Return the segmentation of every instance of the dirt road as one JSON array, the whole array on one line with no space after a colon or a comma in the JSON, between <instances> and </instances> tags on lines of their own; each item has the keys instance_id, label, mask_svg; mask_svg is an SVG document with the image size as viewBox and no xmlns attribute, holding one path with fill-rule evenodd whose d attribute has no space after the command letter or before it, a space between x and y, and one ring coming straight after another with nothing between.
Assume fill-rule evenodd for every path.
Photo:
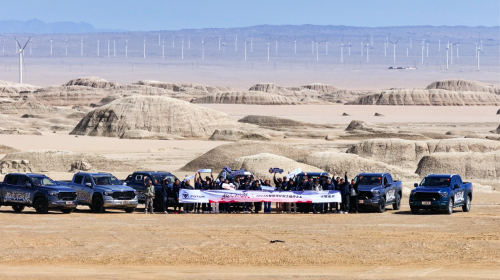
<instances>
[{"instance_id":1,"label":"dirt road","mask_svg":"<svg viewBox=\"0 0 500 280\"><path fill-rule=\"evenodd\" d=\"M410 215L406 205L399 211L388 210L385 214L365 213L344 215L340 214L219 214L145 215L140 212L129 214L119 211L109 211L104 214L92 214L86 206L69 215L59 214L37 215L30 209L17 215L8 207L0 207L0 244L2 251L0 258L0 278L29 278L33 279L64 278L98 278L102 279L127 278L192 278L223 279L246 278L254 279L287 278L386 279L498 279L500 275L500 204L474 204L471 213L463 213L458 207L453 215L434 214ZM277 239L285 243L269 243Z\"/></svg>"}]
</instances>

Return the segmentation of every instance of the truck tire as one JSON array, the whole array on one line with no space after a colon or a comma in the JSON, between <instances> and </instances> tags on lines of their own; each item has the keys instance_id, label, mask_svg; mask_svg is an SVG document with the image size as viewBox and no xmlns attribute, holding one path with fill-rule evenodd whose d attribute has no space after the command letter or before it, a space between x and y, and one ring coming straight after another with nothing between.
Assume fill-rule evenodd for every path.
<instances>
[{"instance_id":1,"label":"truck tire","mask_svg":"<svg viewBox=\"0 0 500 280\"><path fill-rule=\"evenodd\" d=\"M464 204L462 207L463 212L469 212L471 207L471 200L469 195L467 195L465 199Z\"/></svg>"},{"instance_id":2,"label":"truck tire","mask_svg":"<svg viewBox=\"0 0 500 280\"><path fill-rule=\"evenodd\" d=\"M72 213L74 209L61 209L62 213L67 214L68 214Z\"/></svg>"},{"instance_id":3,"label":"truck tire","mask_svg":"<svg viewBox=\"0 0 500 280\"><path fill-rule=\"evenodd\" d=\"M13 210L18 213L22 212L24 210L25 206L19 205L14 205L16 206L12 206Z\"/></svg>"},{"instance_id":4,"label":"truck tire","mask_svg":"<svg viewBox=\"0 0 500 280\"><path fill-rule=\"evenodd\" d=\"M414 207L410 207L412 215L413 214L419 214L419 210L421 209Z\"/></svg>"},{"instance_id":5,"label":"truck tire","mask_svg":"<svg viewBox=\"0 0 500 280\"><path fill-rule=\"evenodd\" d=\"M44 197L40 197L36 199L34 203L34 207L37 213L42 214L47 214L49 210L48 203L47 199L43 198Z\"/></svg>"},{"instance_id":6,"label":"truck tire","mask_svg":"<svg viewBox=\"0 0 500 280\"><path fill-rule=\"evenodd\" d=\"M453 212L453 200L454 199L450 198L446 209L445 212L446 214L451 215Z\"/></svg>"},{"instance_id":7,"label":"truck tire","mask_svg":"<svg viewBox=\"0 0 500 280\"><path fill-rule=\"evenodd\" d=\"M101 197L97 196L93 198L92 205L92 211L95 213L104 213L105 211L103 204L103 201Z\"/></svg>"},{"instance_id":8,"label":"truck tire","mask_svg":"<svg viewBox=\"0 0 500 280\"><path fill-rule=\"evenodd\" d=\"M126 208L125 211L127 213L133 213L135 210L135 208Z\"/></svg>"},{"instance_id":9,"label":"truck tire","mask_svg":"<svg viewBox=\"0 0 500 280\"><path fill-rule=\"evenodd\" d=\"M378 213L384 213L385 211L385 203L386 201L384 197L382 197L380 201L380 204L376 209Z\"/></svg>"},{"instance_id":10,"label":"truck tire","mask_svg":"<svg viewBox=\"0 0 500 280\"><path fill-rule=\"evenodd\" d=\"M399 194L396 194L395 201L393 204L393 210L399 210L401 207L401 198Z\"/></svg>"}]
</instances>

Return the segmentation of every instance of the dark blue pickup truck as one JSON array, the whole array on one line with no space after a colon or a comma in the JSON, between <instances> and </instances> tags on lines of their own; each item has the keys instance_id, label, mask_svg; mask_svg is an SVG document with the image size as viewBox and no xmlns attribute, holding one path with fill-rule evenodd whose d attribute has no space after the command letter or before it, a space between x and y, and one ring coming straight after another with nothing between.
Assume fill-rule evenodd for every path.
<instances>
[{"instance_id":1,"label":"dark blue pickup truck","mask_svg":"<svg viewBox=\"0 0 500 280\"><path fill-rule=\"evenodd\" d=\"M393 210L398 210L400 209L402 194L402 181L394 181L392 175L388 173L360 173L355 180L359 181L358 188L358 204L360 208L369 208L374 209L381 214L385 211L387 205L392 205Z\"/></svg>"},{"instance_id":2,"label":"dark blue pickup truck","mask_svg":"<svg viewBox=\"0 0 500 280\"><path fill-rule=\"evenodd\" d=\"M0 198L0 205L11 206L15 212L19 212L23 211L25 207L34 207L37 213L46 214L50 210L59 210L67 214L71 213L77 206L77 194L73 189L59 185L51 179L43 174L21 173L10 173L5 176L4 182L0 184L1 193Z\"/></svg>"},{"instance_id":3,"label":"dark blue pickup truck","mask_svg":"<svg viewBox=\"0 0 500 280\"><path fill-rule=\"evenodd\" d=\"M471 203L473 196L473 188L472 183L462 181L460 175L429 174L422 180L420 184L415 183L415 188L410 192L409 202L412 214L418 214L421 209L428 210L443 210L448 214L453 214L453 208L461 206L464 212L469 212L471 207Z\"/></svg>"},{"instance_id":4,"label":"dark blue pickup truck","mask_svg":"<svg viewBox=\"0 0 500 280\"><path fill-rule=\"evenodd\" d=\"M161 171L137 171L130 175L129 175L125 181L128 186L136 190L139 202L140 203L145 203L145 198L144 194L145 188L145 183L150 179L155 187L155 192L154 207L155 211L160 211L163 200L163 186L162 182L166 179L170 179L171 183L173 184L175 179L178 178L169 172Z\"/></svg>"}]
</instances>

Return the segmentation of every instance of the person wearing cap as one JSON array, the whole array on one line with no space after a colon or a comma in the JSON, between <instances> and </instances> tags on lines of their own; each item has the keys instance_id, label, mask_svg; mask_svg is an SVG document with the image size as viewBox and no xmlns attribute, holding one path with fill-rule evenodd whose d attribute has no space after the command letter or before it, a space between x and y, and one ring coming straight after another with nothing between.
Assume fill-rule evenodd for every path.
<instances>
[{"instance_id":1,"label":"person wearing cap","mask_svg":"<svg viewBox=\"0 0 500 280\"><path fill-rule=\"evenodd\" d=\"M176 178L172 187L168 189L169 191L168 195L168 199L173 201L174 214L175 214L179 213L177 211L177 208L180 213L181 207L181 206L179 202L179 192L180 188L181 188L179 179Z\"/></svg>"},{"instance_id":2,"label":"person wearing cap","mask_svg":"<svg viewBox=\"0 0 500 280\"><path fill-rule=\"evenodd\" d=\"M315 180L314 179L314 183L312 191L318 192L323 191L323 188L320 182L319 178ZM313 212L316 214L321 213L319 212L323 213L323 203L313 203Z\"/></svg>"},{"instance_id":3,"label":"person wearing cap","mask_svg":"<svg viewBox=\"0 0 500 280\"><path fill-rule=\"evenodd\" d=\"M153 185L151 180L148 180L145 189L145 200L146 198L145 207L145 212L143 213L147 214L148 210L148 206L152 215L153 213L154 215L153 203L155 195L155 188Z\"/></svg>"},{"instance_id":4,"label":"person wearing cap","mask_svg":"<svg viewBox=\"0 0 500 280\"><path fill-rule=\"evenodd\" d=\"M267 212L267 214L271 213L271 202L267 201L264 201L264 211L265 215ZM263 187L264 186L269 187L271 187L270 180L265 179Z\"/></svg>"},{"instance_id":5,"label":"person wearing cap","mask_svg":"<svg viewBox=\"0 0 500 280\"><path fill-rule=\"evenodd\" d=\"M300 182L299 181L296 187L296 191L302 191L302 192L306 190L307 186L307 176L306 176L302 177L302 178ZM306 203L297 203L298 208L301 213L305 213L306 207L307 207Z\"/></svg>"},{"instance_id":6,"label":"person wearing cap","mask_svg":"<svg viewBox=\"0 0 500 280\"><path fill-rule=\"evenodd\" d=\"M297 190L297 186L292 178L291 177L287 184L288 190L288 191L292 192L295 191L299 191L301 190ZM290 210L289 214L293 208L293 213L297 214L297 204L296 202L292 202L290 203L289 204Z\"/></svg>"},{"instance_id":7,"label":"person wearing cap","mask_svg":"<svg viewBox=\"0 0 500 280\"><path fill-rule=\"evenodd\" d=\"M257 214L262 210L262 202L254 202L254 213ZM251 189L253 190L260 191L262 190L261 185L261 184L260 180L257 180L254 185L253 185ZM264 181L267 182L269 182L269 180Z\"/></svg>"},{"instance_id":8,"label":"person wearing cap","mask_svg":"<svg viewBox=\"0 0 500 280\"><path fill-rule=\"evenodd\" d=\"M341 193L342 198L341 209L342 209L340 213L342 213L347 214L349 210L349 183L347 175L347 172L345 172L345 179L342 179L340 180L339 189Z\"/></svg>"},{"instance_id":9,"label":"person wearing cap","mask_svg":"<svg viewBox=\"0 0 500 280\"><path fill-rule=\"evenodd\" d=\"M358 194L359 194L358 190L358 186L360 181L363 177L364 176L360 176L358 180L352 179L349 187L350 197L350 204L351 208L350 211L351 213L355 213L357 214L359 209L358 208Z\"/></svg>"},{"instance_id":10,"label":"person wearing cap","mask_svg":"<svg viewBox=\"0 0 500 280\"><path fill-rule=\"evenodd\" d=\"M211 209L212 213L217 214L219 213L219 204L218 202L215 202L211 203ZM211 186L207 189L213 190L217 190L221 188L220 187L219 184L215 181L213 181Z\"/></svg>"},{"instance_id":11,"label":"person wearing cap","mask_svg":"<svg viewBox=\"0 0 500 280\"><path fill-rule=\"evenodd\" d=\"M182 212L191 213L192 210L194 214L195 207L195 203L183 203L183 207L184 211ZM194 190L194 187L190 185L190 180L184 180L182 184L182 189Z\"/></svg>"}]
</instances>

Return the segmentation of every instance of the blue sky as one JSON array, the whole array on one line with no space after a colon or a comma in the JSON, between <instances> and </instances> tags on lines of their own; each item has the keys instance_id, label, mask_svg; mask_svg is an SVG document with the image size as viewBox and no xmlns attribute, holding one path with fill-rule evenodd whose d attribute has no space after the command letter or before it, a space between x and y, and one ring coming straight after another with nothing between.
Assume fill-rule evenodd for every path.
<instances>
[{"instance_id":1,"label":"blue sky","mask_svg":"<svg viewBox=\"0 0 500 280\"><path fill-rule=\"evenodd\" d=\"M106 0L0 0L0 20L26 20L37 18L46 22L71 21L79 22L84 21L92 24L98 28L121 29L135 31L187 29L191 28L230 27L240 27L263 24L290 24L343 25L376 27L380 26L433 25L500 26L500 1L496 0L248 0L244 1L236 0L122 0L118 1Z\"/></svg>"}]
</instances>

